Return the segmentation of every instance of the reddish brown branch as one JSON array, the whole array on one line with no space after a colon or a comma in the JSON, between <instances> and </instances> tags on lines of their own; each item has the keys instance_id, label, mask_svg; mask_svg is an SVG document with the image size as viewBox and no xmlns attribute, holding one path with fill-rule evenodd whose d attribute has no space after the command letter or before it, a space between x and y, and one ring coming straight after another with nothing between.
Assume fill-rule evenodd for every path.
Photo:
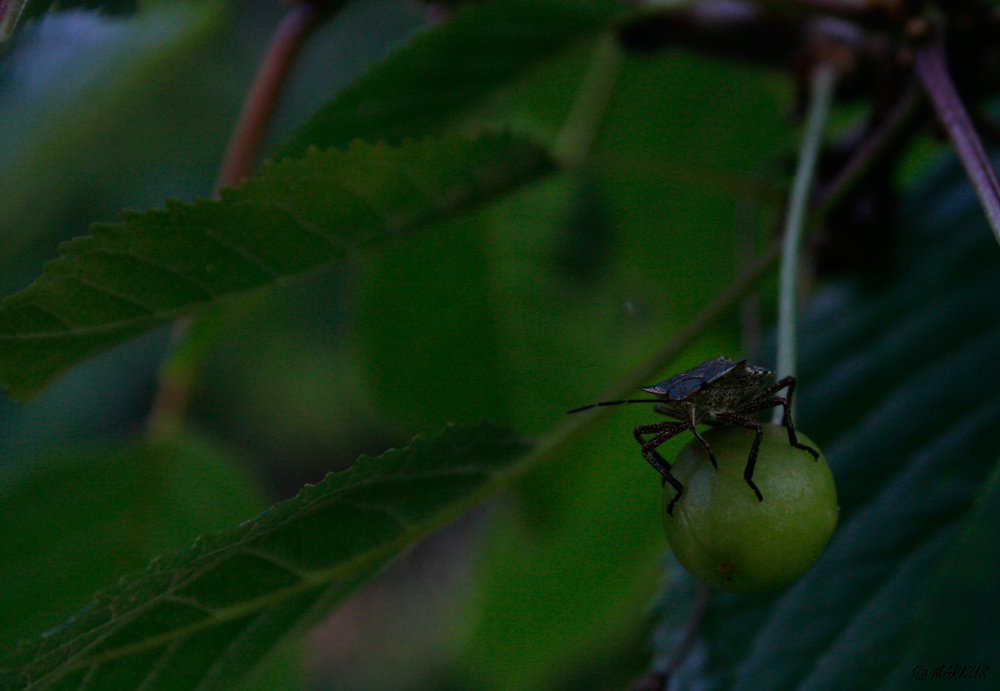
<instances>
[{"instance_id":1,"label":"reddish brown branch","mask_svg":"<svg viewBox=\"0 0 1000 691\"><path fill-rule=\"evenodd\" d=\"M940 121L952 142L983 207L991 227L1000 242L1000 183L980 139L948 73L943 42L939 39L915 50L916 71L934 107Z\"/></svg>"},{"instance_id":2,"label":"reddish brown branch","mask_svg":"<svg viewBox=\"0 0 1000 691\"><path fill-rule=\"evenodd\" d=\"M290 69L306 38L328 14L328 10L312 2L298 2L285 16L277 28L255 78L227 147L216 183L215 194L223 187L236 186L252 171L263 138Z\"/></svg>"}]
</instances>

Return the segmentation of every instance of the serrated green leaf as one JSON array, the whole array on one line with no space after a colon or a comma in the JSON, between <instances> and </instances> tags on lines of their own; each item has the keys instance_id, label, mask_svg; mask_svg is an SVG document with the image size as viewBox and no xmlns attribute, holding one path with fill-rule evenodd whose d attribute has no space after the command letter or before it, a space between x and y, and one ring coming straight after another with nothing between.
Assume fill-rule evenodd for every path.
<instances>
[{"instance_id":1,"label":"serrated green leaf","mask_svg":"<svg viewBox=\"0 0 1000 691\"><path fill-rule=\"evenodd\" d=\"M987 367L1000 347L1000 255L991 236L954 169L912 193L905 208L891 273L874 289L842 281L828 286L814 301L803 322L798 424L823 446L837 479L842 521L827 551L799 581L776 595L751 597L716 595L705 626L706 655L692 660L677 676L682 688L778 690L909 687L914 664L989 664L979 660L931 660L918 655L972 653L966 638L969 618L997 616L1000 601L981 594L996 582L994 565L985 555L973 558L969 546L989 539L975 516L968 520L965 537L943 558L1000 452L1000 395ZM944 628L931 619L958 602L976 602ZM922 644L913 644L914 631L927 631ZM946 565L929 581L942 557Z\"/></svg>"},{"instance_id":2,"label":"serrated green leaf","mask_svg":"<svg viewBox=\"0 0 1000 691\"><path fill-rule=\"evenodd\" d=\"M605 28L622 12L622 4L614 0L499 0L463 6L444 23L416 37L372 69L327 106L319 110L273 157L300 156L310 145L322 148L343 146L357 138L373 142L397 143L407 137L436 133L478 102L560 51Z\"/></svg>"},{"instance_id":3,"label":"serrated green leaf","mask_svg":"<svg viewBox=\"0 0 1000 691\"><path fill-rule=\"evenodd\" d=\"M406 143L397 148L358 142L345 152L333 150L266 166L258 177L247 180L241 188L223 191L222 201L168 202L166 209L123 213L124 224L92 226L92 234L63 244L60 258L46 265L42 277L19 294L6 299L0 309L0 383L8 385L11 397L30 397L68 367L103 349L196 309L294 275L343 260L351 251L448 217L474 205L495 199L514 187L536 179L552 167L546 152L525 139L498 133L473 140L451 137Z\"/></svg>"},{"instance_id":4,"label":"serrated green leaf","mask_svg":"<svg viewBox=\"0 0 1000 691\"><path fill-rule=\"evenodd\" d=\"M0 496L0 523L4 531L0 552L0 649L56 624L86 604L94 591L110 585L123 573L141 568L154 555L183 547L198 533L224 529L265 506L261 490L253 484L242 463L215 445L190 434L151 442L133 442L59 453L14 482Z\"/></svg>"},{"instance_id":5,"label":"serrated green leaf","mask_svg":"<svg viewBox=\"0 0 1000 691\"><path fill-rule=\"evenodd\" d=\"M0 664L0 688L4 691L91 688L112 691L140 686L166 691L202 689L233 683L282 639L319 618L402 549L476 504L497 488L501 478L528 447L497 426L481 423L473 426L448 428L439 436L417 439L404 449L390 451L375 459L362 458L348 471L329 475L320 483L231 530L201 538L188 550L152 562L146 572L127 579L97 596L91 605L60 627L10 653Z\"/></svg>"}]
</instances>

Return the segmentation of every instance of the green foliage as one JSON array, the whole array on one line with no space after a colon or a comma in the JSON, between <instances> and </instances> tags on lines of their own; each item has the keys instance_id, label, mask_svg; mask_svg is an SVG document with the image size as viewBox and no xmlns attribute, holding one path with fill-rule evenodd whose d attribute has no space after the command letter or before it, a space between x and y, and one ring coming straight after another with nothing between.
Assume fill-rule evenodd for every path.
<instances>
[{"instance_id":1,"label":"green foliage","mask_svg":"<svg viewBox=\"0 0 1000 691\"><path fill-rule=\"evenodd\" d=\"M461 8L448 22L415 38L371 70L308 120L274 156L301 156L311 145L323 148L345 146L355 138L396 143L406 138L434 132L457 122L460 116L497 90L504 87L564 49L607 27L622 12L620 3L609 0L501 0L497 2L475 3Z\"/></svg>"},{"instance_id":2,"label":"green foliage","mask_svg":"<svg viewBox=\"0 0 1000 691\"><path fill-rule=\"evenodd\" d=\"M66 454L45 461L38 470L11 484L0 500L0 523L5 527L0 556L4 572L4 587L0 592L0 647L54 626L86 604L95 591L113 583L121 574L140 569L152 556L182 548L198 533L220 530L242 520L264 507L264 498L240 461L208 442L188 434L181 438L104 446Z\"/></svg>"},{"instance_id":3,"label":"green foliage","mask_svg":"<svg viewBox=\"0 0 1000 691\"><path fill-rule=\"evenodd\" d=\"M319 45L291 74L304 90L358 73L372 55L388 53L311 115L286 104L279 120L303 123L258 172L216 201L166 202L70 241L32 284L0 307L0 380L25 407L1 401L0 528L0 689L294 689L306 684L343 691L621 689L644 672L648 606L663 577L659 478L641 459L629 431L652 413L637 405L565 416L638 368L697 315L770 239L782 201L795 134L786 117L795 87L787 74L671 48L650 54L617 52L614 23L630 14L615 0L493 0L465 4L389 52L416 10L385 0L339 14L315 36ZM928 178L926 140L900 175L923 186L906 197L904 232L880 281L819 281L802 329L798 424L824 447L838 482L840 525L827 552L804 577L774 596L714 596L696 648L676 677L682 688L899 688L918 664L933 670L941 660L985 665L996 651L995 535L998 400L988 364L998 347L998 253L955 168ZM130 19L58 11L19 29L0 71L0 181L5 291L14 292L36 276L57 243L114 209L205 193L240 96L238 83L256 61L274 10L154 2ZM658 369L665 376L720 353L769 360L742 341L734 309ZM676 650L693 597L691 580L670 560L652 651L664 659ZM148 429L149 400L166 389L147 374L159 367L166 381L195 387L176 427ZM197 314L184 339L165 356L155 334L137 343L131 336ZM543 143L581 142L580 163L557 171ZM291 496L312 478L349 466L259 515L261 479L274 497ZM486 508L429 544L419 540L505 488ZM383 570L387 571L312 637L302 635ZM87 420L89 440L48 434L66 419ZM668 458L687 440L679 436L660 450ZM334 38L358 36L356 53Z\"/></svg>"},{"instance_id":4,"label":"green foliage","mask_svg":"<svg viewBox=\"0 0 1000 691\"><path fill-rule=\"evenodd\" d=\"M140 683L159 689L195 689L220 680L231 684L291 631L315 621L406 546L478 503L526 450L526 446L495 426L482 425L448 428L440 436L416 439L404 449L390 451L376 459L361 459L348 470L329 477L233 529L199 538L191 548L152 562L145 573L134 576L103 592L77 616L34 643L23 645L0 663L0 687L6 691L21 689L70 689L91 685L108 690L133 688Z\"/></svg>"},{"instance_id":5,"label":"green foliage","mask_svg":"<svg viewBox=\"0 0 1000 691\"><path fill-rule=\"evenodd\" d=\"M64 244L61 258L46 265L44 275L24 291L5 300L0 311L0 381L8 385L10 395L21 399L36 393L55 376L86 357L193 310L300 273L343 260L350 251L380 241L486 201L549 170L545 153L525 140L500 135L471 140L450 138L409 143L396 149L359 143L346 151L310 152L305 158L266 166L259 177L234 190L223 190L221 201L171 202L162 210L123 213L122 225L93 225L91 235Z\"/></svg>"},{"instance_id":6,"label":"green foliage","mask_svg":"<svg viewBox=\"0 0 1000 691\"><path fill-rule=\"evenodd\" d=\"M995 472L1000 444L995 432L1000 424L1000 400L987 363L1000 345L998 251L978 209L968 200L937 214L962 190L960 169L954 163L911 194L904 212L900 244L882 284L866 288L850 280L824 288L804 317L798 426L825 448L837 481L841 523L828 549L805 576L774 598L718 597L708 615L706 657L682 671L683 683L730 689L781 689L900 688L912 683L912 668L920 664L932 670L941 664L985 665L997 652L996 639L984 631L970 644L971 620L984 621L998 615L1000 601L982 594L986 583L997 583L994 562L986 550L972 557L974 545L986 543L995 531L982 520L996 489L986 478ZM673 643L662 637L662 653L667 655Z\"/></svg>"},{"instance_id":7,"label":"green foliage","mask_svg":"<svg viewBox=\"0 0 1000 691\"><path fill-rule=\"evenodd\" d=\"M51 257L62 225L70 222L78 208L84 224L103 213L113 213L143 193L135 179L149 178L170 162L149 142L152 135L176 137L179 132L160 110L192 107L170 76L208 57L207 46L217 41L232 16L226 7L213 1L156 7L128 21L112 21L95 12L73 11L51 14L23 24L4 57L5 76L0 82L0 125L5 133L4 146L0 148L0 186L3 190L4 212L0 218L5 270L0 282L4 295L17 290L38 274L37 264ZM207 146L203 133L213 128L202 119L179 151L191 162L190 147ZM112 152L103 148L113 142Z\"/></svg>"}]
</instances>

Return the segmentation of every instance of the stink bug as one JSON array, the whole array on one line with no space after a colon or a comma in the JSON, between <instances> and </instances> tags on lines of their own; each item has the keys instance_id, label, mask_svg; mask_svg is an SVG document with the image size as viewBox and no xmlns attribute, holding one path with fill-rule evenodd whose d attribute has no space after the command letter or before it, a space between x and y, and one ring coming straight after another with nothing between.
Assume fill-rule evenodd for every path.
<instances>
[{"instance_id":1,"label":"stink bug","mask_svg":"<svg viewBox=\"0 0 1000 691\"><path fill-rule=\"evenodd\" d=\"M757 456L763 436L761 424L748 415L781 405L784 409L783 424L787 431L790 445L808 452L815 458L820 457L816 450L797 441L791 414L791 404L796 378L787 376L770 385L763 384L773 373L771 369L720 356L705 361L691 369L673 376L655 385L640 388L656 398L605 401L576 408L567 412L575 413L599 406L641 402L656 403L653 410L674 420L637 425L632 432L641 446L642 456L663 476L663 484L669 483L677 492L666 510L671 515L674 506L683 493L683 486L670 472L671 466L655 449L684 430L690 430L707 451L714 467L719 468L709 444L697 431L697 424L728 424L748 428L756 433L744 470L744 478L761 502L764 498L752 479ZM786 397L774 395L787 386Z\"/></svg>"}]
</instances>

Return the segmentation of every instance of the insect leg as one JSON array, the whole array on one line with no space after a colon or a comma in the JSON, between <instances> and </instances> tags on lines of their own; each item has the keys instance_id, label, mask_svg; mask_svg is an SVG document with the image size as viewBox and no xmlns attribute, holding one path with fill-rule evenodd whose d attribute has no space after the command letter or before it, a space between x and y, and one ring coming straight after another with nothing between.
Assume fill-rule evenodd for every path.
<instances>
[{"instance_id":1,"label":"insect leg","mask_svg":"<svg viewBox=\"0 0 1000 691\"><path fill-rule=\"evenodd\" d=\"M709 444L695 428L691 426L691 430L695 437L707 451L711 462L714 468L718 469L718 464L716 459Z\"/></svg>"},{"instance_id":2,"label":"insect leg","mask_svg":"<svg viewBox=\"0 0 1000 691\"><path fill-rule=\"evenodd\" d=\"M786 376L778 381L761 389L754 398L754 400L762 400L771 397L783 388L788 388L786 397L789 403L792 399L794 392L796 381L794 376Z\"/></svg>"},{"instance_id":3,"label":"insect leg","mask_svg":"<svg viewBox=\"0 0 1000 691\"><path fill-rule=\"evenodd\" d=\"M752 479L758 453L763 437L763 429L760 423L748 417L733 413L716 413L715 417L723 422L746 428L755 432L754 440L744 471L744 479L756 495L759 501L763 501L763 495Z\"/></svg>"},{"instance_id":4,"label":"insect leg","mask_svg":"<svg viewBox=\"0 0 1000 691\"><path fill-rule=\"evenodd\" d=\"M683 416L663 405L654 406L654 411L674 418L682 421L685 425L693 434L707 452L714 468L718 469L718 464L710 445L697 430L694 415L694 409L692 408Z\"/></svg>"},{"instance_id":5,"label":"insect leg","mask_svg":"<svg viewBox=\"0 0 1000 691\"><path fill-rule=\"evenodd\" d=\"M657 452L655 448L688 428L684 423L673 423L661 422L641 425L635 427L633 433L636 439L641 445L642 456L662 475L662 484L670 484L676 493L667 508L667 513L671 516L674 505L683 493L683 485L670 473L671 465ZM654 434L649 440L644 439L644 434Z\"/></svg>"},{"instance_id":6,"label":"insect leg","mask_svg":"<svg viewBox=\"0 0 1000 691\"><path fill-rule=\"evenodd\" d=\"M679 423L660 422L635 426L633 432L634 436L641 446L643 457L659 472L665 477L670 471L670 464L656 451L657 447L686 429L686 425ZM643 435L653 434L649 440L645 439Z\"/></svg>"},{"instance_id":7,"label":"insect leg","mask_svg":"<svg viewBox=\"0 0 1000 691\"><path fill-rule=\"evenodd\" d=\"M788 376L761 391L756 397L746 405L739 408L738 413L750 413L782 405L784 410L782 424L786 427L790 445L796 448L806 451L812 455L814 459L818 459L818 451L809 446L798 443L791 412L791 404L795 386L795 377ZM785 398L772 395L785 386L789 387Z\"/></svg>"}]
</instances>

